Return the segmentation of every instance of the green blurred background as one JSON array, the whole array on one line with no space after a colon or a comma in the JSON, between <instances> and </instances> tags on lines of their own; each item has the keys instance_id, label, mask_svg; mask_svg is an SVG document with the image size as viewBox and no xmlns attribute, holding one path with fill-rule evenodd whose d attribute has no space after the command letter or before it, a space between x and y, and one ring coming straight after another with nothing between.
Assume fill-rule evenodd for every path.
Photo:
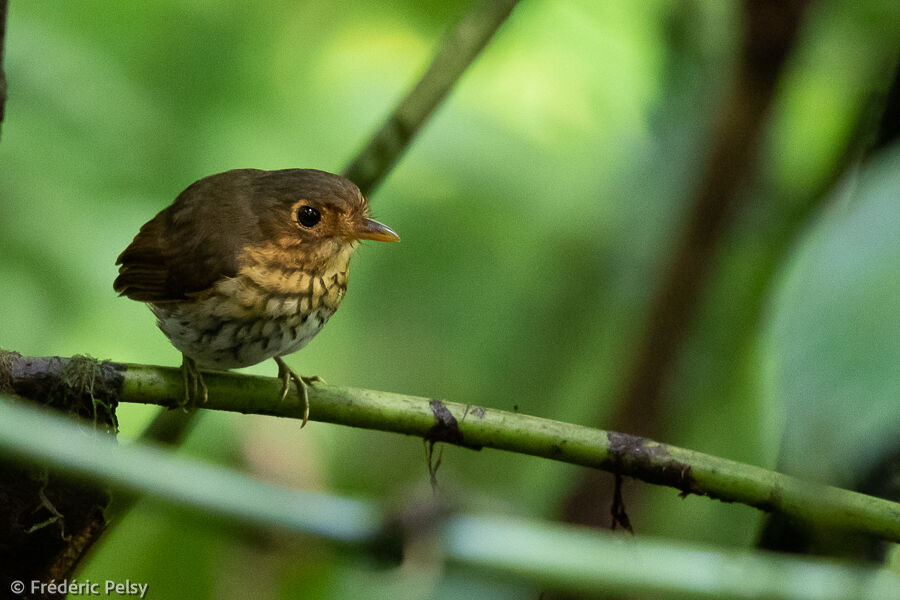
<instances>
[{"instance_id":1,"label":"green blurred background","mask_svg":"<svg viewBox=\"0 0 900 600\"><path fill-rule=\"evenodd\" d=\"M741 24L738 3L708 1L524 0L371 198L374 215L401 233L401 245L364 245L354 257L349 295L322 335L287 361L300 373L320 375L330 383L436 397L602 427L617 392L708 153L708 137L731 79ZM233 168L311 167L340 172L425 69L444 31L472 5L467 1L223 2L176 0L137 3L79 0L28 2L11 1L5 62L10 91L0 150L0 281L0 346L29 356L85 354L125 362L177 365L180 360L144 306L114 296L115 259L145 221L201 176ZM661 441L848 486L899 444L900 415L900 155L895 147L850 173L774 259L767 259L766 218L780 219L777 211L746 215L716 257L708 291L665 393ZM95 547L79 578L149 581L151 597L518 598L530 590L467 573L387 570L315 542L220 528L143 502ZM774 105L754 179L746 193L787 205L826 184L872 100L890 81L900 32L900 6L895 2L821 2L810 12ZM431 494L422 441L412 438L312 423L302 432L294 421L229 414L204 414L182 451L246 470L264 481L402 504ZM528 457L446 447L438 478L440 492L471 507L556 520L582 469ZM752 509L630 483L629 514L637 532L743 547L755 543L762 517ZM119 408L122 442L140 433L155 409L127 405ZM275 365L266 363L245 371L274 376ZM765 301L751 304L755 284Z\"/></svg>"}]
</instances>

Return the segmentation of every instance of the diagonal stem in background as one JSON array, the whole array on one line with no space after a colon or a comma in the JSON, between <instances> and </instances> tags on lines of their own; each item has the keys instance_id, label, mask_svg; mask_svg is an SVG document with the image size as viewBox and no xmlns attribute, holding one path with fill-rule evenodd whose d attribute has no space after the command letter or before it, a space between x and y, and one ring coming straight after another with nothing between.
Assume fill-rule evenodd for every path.
<instances>
[{"instance_id":1,"label":"diagonal stem in background","mask_svg":"<svg viewBox=\"0 0 900 600\"><path fill-rule=\"evenodd\" d=\"M358 186L365 196L370 194L391 169L428 118L491 39L517 4L517 0L488 0L482 2L463 17L443 38L440 49L424 75L397 107L365 147L346 169L344 175Z\"/></svg>"}]
</instances>

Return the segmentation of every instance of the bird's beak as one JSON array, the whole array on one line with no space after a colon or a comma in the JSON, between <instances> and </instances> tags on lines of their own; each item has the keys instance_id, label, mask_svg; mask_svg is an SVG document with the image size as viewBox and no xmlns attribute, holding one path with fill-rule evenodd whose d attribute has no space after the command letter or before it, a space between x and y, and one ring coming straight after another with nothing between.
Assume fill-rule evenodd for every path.
<instances>
[{"instance_id":1,"label":"bird's beak","mask_svg":"<svg viewBox=\"0 0 900 600\"><path fill-rule=\"evenodd\" d=\"M377 221L366 218L360 228L356 229L351 235L351 239L362 240L370 240L388 242L396 242L400 240L399 235L389 227Z\"/></svg>"}]
</instances>

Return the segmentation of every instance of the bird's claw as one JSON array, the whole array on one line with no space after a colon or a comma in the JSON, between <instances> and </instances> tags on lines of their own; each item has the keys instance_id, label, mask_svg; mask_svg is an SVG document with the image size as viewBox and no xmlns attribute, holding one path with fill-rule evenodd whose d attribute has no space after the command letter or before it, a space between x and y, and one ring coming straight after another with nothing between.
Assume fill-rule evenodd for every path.
<instances>
[{"instance_id":1,"label":"bird's claw","mask_svg":"<svg viewBox=\"0 0 900 600\"><path fill-rule=\"evenodd\" d=\"M322 379L317 376L307 377L297 375L279 356L274 358L279 367L278 376L282 381L282 386L281 401L285 400L290 388L290 381L293 380L298 389L303 408L303 412L301 428L307 424L310 411L309 401L307 388L317 382L325 383Z\"/></svg>"},{"instance_id":2,"label":"bird's claw","mask_svg":"<svg viewBox=\"0 0 900 600\"><path fill-rule=\"evenodd\" d=\"M198 406L198 396L202 396L202 404L208 403L208 389L202 375L197 366L195 361L184 354L181 367L184 393L183 400L179 405L186 412L190 412Z\"/></svg>"}]
</instances>

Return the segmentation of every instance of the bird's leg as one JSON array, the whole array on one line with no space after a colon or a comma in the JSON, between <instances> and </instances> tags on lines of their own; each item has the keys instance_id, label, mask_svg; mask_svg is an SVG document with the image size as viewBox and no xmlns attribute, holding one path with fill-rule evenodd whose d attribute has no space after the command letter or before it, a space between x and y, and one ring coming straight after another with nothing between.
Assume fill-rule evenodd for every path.
<instances>
[{"instance_id":1,"label":"bird's leg","mask_svg":"<svg viewBox=\"0 0 900 600\"><path fill-rule=\"evenodd\" d=\"M285 399L288 393L291 379L295 382L303 405L303 414L301 428L306 425L309 415L309 403L307 387L311 385L315 382L325 382L317 376L309 377L299 376L284 362L282 358L277 356L273 358L279 366L278 376L282 381L282 388L281 401Z\"/></svg>"},{"instance_id":2,"label":"bird's leg","mask_svg":"<svg viewBox=\"0 0 900 600\"><path fill-rule=\"evenodd\" d=\"M184 391L183 403L181 403L182 408L187 412L190 408L196 408L198 396L202 393L202 403L206 404L208 400L208 389L198 368L195 361L184 354L181 367Z\"/></svg>"}]
</instances>

